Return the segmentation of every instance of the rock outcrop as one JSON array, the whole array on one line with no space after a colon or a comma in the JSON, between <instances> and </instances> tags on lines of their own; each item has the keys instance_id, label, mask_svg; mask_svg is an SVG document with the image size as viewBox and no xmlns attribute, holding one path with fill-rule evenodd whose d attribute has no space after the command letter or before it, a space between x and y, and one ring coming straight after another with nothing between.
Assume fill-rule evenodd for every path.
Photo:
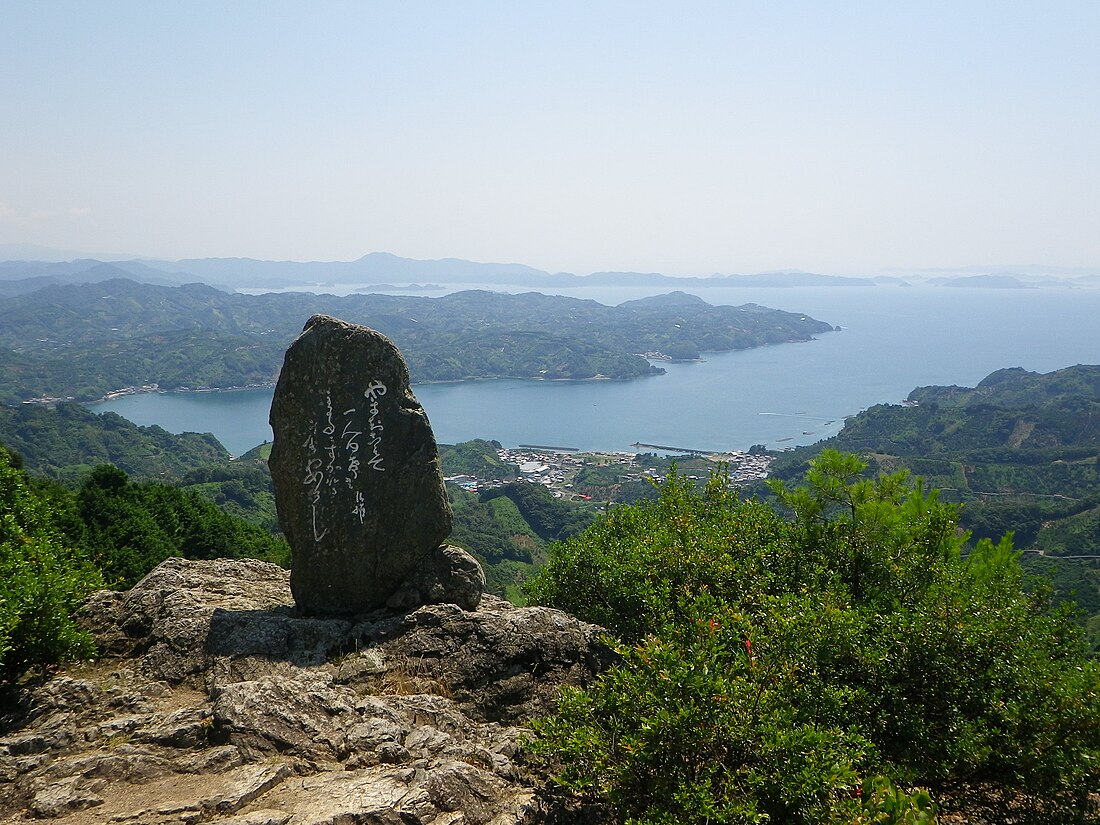
<instances>
[{"instance_id":1,"label":"rock outcrop","mask_svg":"<svg viewBox=\"0 0 1100 825\"><path fill-rule=\"evenodd\" d=\"M64 823L232 823L236 825L336 825L340 823L512 823L544 821L546 813L539 799L541 780L526 767L518 750L525 722L549 709L560 685L586 682L609 661L598 629L549 608L519 608L487 595L475 611L443 603L400 613L387 610L330 618L304 615L294 607L287 571L253 560L173 561L166 561L129 592L101 591L82 610L81 619L101 644L102 658L22 689L0 725L0 822L19 823L48 817Z\"/></svg>"},{"instance_id":2,"label":"rock outcrop","mask_svg":"<svg viewBox=\"0 0 1100 825\"><path fill-rule=\"evenodd\" d=\"M351 613L383 607L414 573L421 570L451 532L452 519L435 442L428 419L412 393L407 366L396 346L378 331L319 314L312 317L287 352L274 395L270 417L274 440L269 462L281 527L291 547L294 560L291 586L299 608L312 613Z\"/></svg>"}]
</instances>

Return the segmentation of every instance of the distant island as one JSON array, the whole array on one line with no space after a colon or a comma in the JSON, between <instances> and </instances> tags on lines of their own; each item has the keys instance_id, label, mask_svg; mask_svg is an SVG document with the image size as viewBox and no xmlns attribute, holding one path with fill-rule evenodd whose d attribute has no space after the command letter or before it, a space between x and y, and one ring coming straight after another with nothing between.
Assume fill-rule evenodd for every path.
<instances>
[{"instance_id":1,"label":"distant island","mask_svg":"<svg viewBox=\"0 0 1100 825\"><path fill-rule=\"evenodd\" d=\"M404 285L398 285L386 283L370 284L358 288L354 291L361 293L400 291L416 292L421 291L446 291L447 287L441 284L427 283L422 284L416 283L412 283Z\"/></svg>"},{"instance_id":2,"label":"distant island","mask_svg":"<svg viewBox=\"0 0 1100 825\"><path fill-rule=\"evenodd\" d=\"M986 274L937 280L936 284L948 287L955 287L997 289L1037 289L1038 287L1032 284L1026 283L1016 276L1009 274Z\"/></svg>"},{"instance_id":3,"label":"distant island","mask_svg":"<svg viewBox=\"0 0 1100 825\"><path fill-rule=\"evenodd\" d=\"M415 260L376 251L353 261L299 262L228 258L188 259L178 261L136 260L107 262L91 259L78 259L66 262L30 261L0 261L0 295L21 295L49 285L99 282L119 277L161 285L179 285L199 281L223 290L313 288L319 285L362 284L356 291L443 290L456 285L503 285L545 289L596 287L668 287L672 288L755 287L775 288L817 286L872 287L876 284L870 279L787 271L742 275L715 275L707 277L675 277L653 272L595 272L585 276L568 273L550 273L520 264L478 263L459 259Z\"/></svg>"},{"instance_id":4,"label":"distant island","mask_svg":"<svg viewBox=\"0 0 1100 825\"><path fill-rule=\"evenodd\" d=\"M931 285L998 289L1047 287L1100 288L1100 271L1026 265L1007 271L992 271L975 267L931 271L904 270L905 276L882 274L872 277L851 277L792 270L745 274L718 273L708 276L670 276L655 272L604 271L581 275L565 272L553 273L517 263L483 263L454 258L431 260L410 259L384 252L373 252L351 261L273 261L244 258L211 258L175 260L131 259L101 260L71 252L18 245L0 245L0 297L23 294L51 285L100 282L118 277L165 286L200 282L226 291L307 289L341 285L365 291L424 291L471 286L516 286L539 290L576 289L590 287L640 287L669 289L855 287ZM18 260L1 260L4 255L19 256Z\"/></svg>"},{"instance_id":5,"label":"distant island","mask_svg":"<svg viewBox=\"0 0 1100 825\"><path fill-rule=\"evenodd\" d=\"M371 326L392 338L405 355L418 382L498 378L558 380L627 379L663 373L651 360L694 360L706 351L728 351L777 343L806 341L834 327L810 316L755 305L715 306L682 291L611 306L588 300L532 293L515 295L475 290L438 297L381 294L337 296L295 292L254 295L228 293L199 283L173 287L141 284L128 279L113 279L93 284L54 285L5 299L0 310L0 402L11 404L36 399L95 400L120 389L155 385L165 389L225 389L268 384L275 380L286 348L312 314L323 313Z\"/></svg>"}]
</instances>

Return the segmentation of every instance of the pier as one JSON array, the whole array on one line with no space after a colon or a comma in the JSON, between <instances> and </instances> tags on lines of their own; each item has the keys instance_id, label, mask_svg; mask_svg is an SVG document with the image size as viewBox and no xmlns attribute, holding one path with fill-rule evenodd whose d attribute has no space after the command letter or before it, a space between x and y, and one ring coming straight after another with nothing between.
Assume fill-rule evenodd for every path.
<instances>
[{"instance_id":1,"label":"pier","mask_svg":"<svg viewBox=\"0 0 1100 825\"><path fill-rule=\"evenodd\" d=\"M714 451L708 450L701 450L679 447L636 442L630 446L636 449L641 448L646 448L659 450L667 452L672 452L697 456L705 456L710 454Z\"/></svg>"}]
</instances>

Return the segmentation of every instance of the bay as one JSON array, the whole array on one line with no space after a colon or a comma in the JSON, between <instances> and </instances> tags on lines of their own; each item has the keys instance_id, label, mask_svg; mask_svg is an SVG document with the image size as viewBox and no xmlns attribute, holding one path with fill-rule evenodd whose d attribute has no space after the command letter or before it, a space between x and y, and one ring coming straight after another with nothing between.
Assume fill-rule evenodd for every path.
<instances>
[{"instance_id":1,"label":"bay","mask_svg":"<svg viewBox=\"0 0 1100 825\"><path fill-rule=\"evenodd\" d=\"M636 442L714 451L743 450L756 443L778 448L811 443L839 432L844 418L877 403L899 403L914 387L931 384L973 385L992 371L1010 366L1045 372L1079 363L1100 363L1100 290L1068 289L1008 290L881 286L870 287L697 289L692 291L713 304L755 303L808 314L843 328L806 343L778 345L737 352L706 355L703 362L664 365L667 375L629 381L558 382L502 380L416 385L413 389L428 414L439 442L450 443L476 438L496 439L506 446L529 444L626 451ZM233 454L241 453L272 437L267 422L271 389L224 392L131 395L92 406L97 411L112 410L141 425L157 424L172 432L212 432ZM582 288L558 292L611 304L669 290L642 288Z\"/></svg>"}]
</instances>

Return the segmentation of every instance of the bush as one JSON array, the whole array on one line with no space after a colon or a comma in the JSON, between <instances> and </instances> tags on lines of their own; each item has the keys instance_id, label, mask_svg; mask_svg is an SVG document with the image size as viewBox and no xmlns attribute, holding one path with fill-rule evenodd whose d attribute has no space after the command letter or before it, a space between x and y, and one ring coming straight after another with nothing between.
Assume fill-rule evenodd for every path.
<instances>
[{"instance_id":1,"label":"bush","mask_svg":"<svg viewBox=\"0 0 1100 825\"><path fill-rule=\"evenodd\" d=\"M134 482L120 469L112 465L99 465L88 475L76 497L82 543L93 553L98 567L113 586L130 587L162 561L174 555L189 559L234 558L252 557L279 563L290 561L286 541L272 535L262 528L227 514L202 495L155 482Z\"/></svg>"},{"instance_id":2,"label":"bush","mask_svg":"<svg viewBox=\"0 0 1100 825\"><path fill-rule=\"evenodd\" d=\"M52 523L49 507L31 491L22 472L12 467L5 450L0 447L0 683L8 683L32 668L42 669L67 660L92 654L92 639L73 622L70 614L87 594L101 585L98 573L80 554L66 547Z\"/></svg>"},{"instance_id":3,"label":"bush","mask_svg":"<svg viewBox=\"0 0 1100 825\"><path fill-rule=\"evenodd\" d=\"M976 791L1039 823L1095 815L1087 795L1100 789L1100 671L1084 658L1082 641L1067 612L1050 610L1042 593L1026 593L1011 541L982 542L964 559L965 536L957 528L957 511L902 475L862 480L863 464L853 457L828 452L812 464L804 487L773 486L790 519L756 502L737 500L717 478L701 493L674 473L655 502L619 508L587 533L554 548L547 569L529 585L531 597L605 626L618 637L621 661L586 690L566 691L556 716L540 724L534 750L555 762L567 787L613 805L622 821L639 822L921 822L933 816L920 787L941 801Z\"/></svg>"}]
</instances>

